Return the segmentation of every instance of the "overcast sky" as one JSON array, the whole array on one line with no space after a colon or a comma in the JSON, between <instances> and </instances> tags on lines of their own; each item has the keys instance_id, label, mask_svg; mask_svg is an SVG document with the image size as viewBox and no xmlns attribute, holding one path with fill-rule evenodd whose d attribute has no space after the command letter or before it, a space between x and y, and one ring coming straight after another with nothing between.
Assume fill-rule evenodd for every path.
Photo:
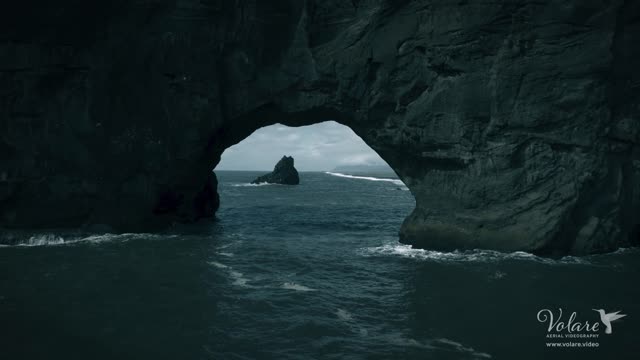
<instances>
[{"instance_id":1,"label":"overcast sky","mask_svg":"<svg viewBox=\"0 0 640 360\"><path fill-rule=\"evenodd\" d=\"M266 127L257 130L249 137L224 152L216 170L264 170L271 171L279 159L284 155L293 156L295 161L295 167L301 171L326 171L340 165L385 164L385 162L349 128L345 126L332 121L301 127L289 127L279 124Z\"/></svg>"}]
</instances>

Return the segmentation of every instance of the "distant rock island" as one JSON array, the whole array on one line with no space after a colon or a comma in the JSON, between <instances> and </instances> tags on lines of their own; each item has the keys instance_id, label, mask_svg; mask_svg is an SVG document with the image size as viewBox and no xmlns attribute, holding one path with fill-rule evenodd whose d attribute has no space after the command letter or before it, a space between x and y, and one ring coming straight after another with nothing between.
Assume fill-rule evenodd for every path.
<instances>
[{"instance_id":1,"label":"distant rock island","mask_svg":"<svg viewBox=\"0 0 640 360\"><path fill-rule=\"evenodd\" d=\"M275 165L273 172L263 175L259 177L252 181L252 184L265 183L269 183L291 185L299 185L299 176L297 171L294 166L294 161L293 157L283 156L281 160Z\"/></svg>"}]
</instances>

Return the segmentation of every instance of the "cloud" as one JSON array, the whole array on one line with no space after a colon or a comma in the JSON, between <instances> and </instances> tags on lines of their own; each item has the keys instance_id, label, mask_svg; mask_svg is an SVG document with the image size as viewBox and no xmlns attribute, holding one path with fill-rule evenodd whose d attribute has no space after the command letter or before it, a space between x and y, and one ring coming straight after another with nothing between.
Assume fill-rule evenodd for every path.
<instances>
[{"instance_id":1,"label":"cloud","mask_svg":"<svg viewBox=\"0 0 640 360\"><path fill-rule=\"evenodd\" d=\"M296 168L303 171L319 171L330 170L337 166L342 165L385 164L383 160L359 137L350 128L332 121L300 127L289 127L277 124L259 129L246 139L223 152L222 158L216 169L221 170L271 170L277 161L284 155L289 155L295 158Z\"/></svg>"},{"instance_id":2,"label":"cloud","mask_svg":"<svg viewBox=\"0 0 640 360\"><path fill-rule=\"evenodd\" d=\"M339 165L375 165L380 163L380 157L375 153L359 153L361 154L356 154L343 158L339 163Z\"/></svg>"}]
</instances>

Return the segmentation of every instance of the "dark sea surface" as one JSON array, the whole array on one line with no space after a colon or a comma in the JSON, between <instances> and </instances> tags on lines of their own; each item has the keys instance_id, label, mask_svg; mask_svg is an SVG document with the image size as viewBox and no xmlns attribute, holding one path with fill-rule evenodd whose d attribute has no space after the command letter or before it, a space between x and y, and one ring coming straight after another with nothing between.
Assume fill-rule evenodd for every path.
<instances>
[{"instance_id":1,"label":"dark sea surface","mask_svg":"<svg viewBox=\"0 0 640 360\"><path fill-rule=\"evenodd\" d=\"M504 254L488 251L450 253L416 250L398 243L398 229L415 204L412 195L397 179L357 178L321 173L302 173L300 186L249 185L259 173L218 171L221 206L215 221L177 228L166 234L82 234L71 231L3 233L0 241L20 244L0 247L0 359L603 359L638 359L640 348L640 250L626 248L615 253L578 258L546 259L523 253ZM612 323L613 334L605 334L602 323L596 339L553 340L558 343L596 341L599 347L548 348L547 323L538 322L537 313L546 307L556 315L561 308L563 323L576 311L574 322L599 323L599 314L592 310L620 311L628 316Z\"/></svg>"}]
</instances>

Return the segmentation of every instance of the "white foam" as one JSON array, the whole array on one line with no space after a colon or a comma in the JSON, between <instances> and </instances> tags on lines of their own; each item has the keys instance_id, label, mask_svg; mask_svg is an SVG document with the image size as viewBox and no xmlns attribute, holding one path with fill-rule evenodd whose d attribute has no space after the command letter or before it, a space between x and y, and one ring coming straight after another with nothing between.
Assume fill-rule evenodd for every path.
<instances>
[{"instance_id":1,"label":"white foam","mask_svg":"<svg viewBox=\"0 0 640 360\"><path fill-rule=\"evenodd\" d=\"M498 280L503 278L507 275L505 272L499 271L497 271L488 277L490 278L488 279L493 280Z\"/></svg>"},{"instance_id":2,"label":"white foam","mask_svg":"<svg viewBox=\"0 0 640 360\"><path fill-rule=\"evenodd\" d=\"M233 253L223 252L219 252L216 254L223 256L229 257L233 257L234 255Z\"/></svg>"},{"instance_id":3,"label":"white foam","mask_svg":"<svg viewBox=\"0 0 640 360\"><path fill-rule=\"evenodd\" d=\"M443 344L452 347L459 352L470 353L472 356L480 358L491 358L493 357L489 354L477 351L471 347L467 347L460 343L449 339L443 338L438 338L440 339L435 339L433 343L438 344Z\"/></svg>"},{"instance_id":4,"label":"white foam","mask_svg":"<svg viewBox=\"0 0 640 360\"><path fill-rule=\"evenodd\" d=\"M249 279L245 278L243 273L236 271L230 266L214 261L209 261L208 264L220 269L226 270L229 276L232 280L232 285L249 288L253 288L255 287L247 284Z\"/></svg>"},{"instance_id":5,"label":"white foam","mask_svg":"<svg viewBox=\"0 0 640 360\"><path fill-rule=\"evenodd\" d=\"M598 254L594 256L601 256L611 254L615 254L632 253L636 253L640 252L640 247L637 247L627 248L622 247L610 253Z\"/></svg>"},{"instance_id":6,"label":"white foam","mask_svg":"<svg viewBox=\"0 0 640 360\"><path fill-rule=\"evenodd\" d=\"M228 266L217 262L211 261L209 262L207 262L211 265L221 269L225 269L229 268Z\"/></svg>"},{"instance_id":7,"label":"white foam","mask_svg":"<svg viewBox=\"0 0 640 360\"><path fill-rule=\"evenodd\" d=\"M280 185L278 184L269 183L265 182L261 182L263 183L239 183L233 184L230 186L237 187L254 187L272 185Z\"/></svg>"},{"instance_id":8,"label":"white foam","mask_svg":"<svg viewBox=\"0 0 640 360\"><path fill-rule=\"evenodd\" d=\"M351 314L347 311L343 309L337 309L336 314L339 319L343 321L351 321L353 318Z\"/></svg>"},{"instance_id":9,"label":"white foam","mask_svg":"<svg viewBox=\"0 0 640 360\"><path fill-rule=\"evenodd\" d=\"M281 288L291 290L307 292L312 291L316 291L316 289L314 289L301 285L291 282L287 282L282 284Z\"/></svg>"},{"instance_id":10,"label":"white foam","mask_svg":"<svg viewBox=\"0 0 640 360\"><path fill-rule=\"evenodd\" d=\"M325 172L326 174L334 176L353 179L357 179L373 181L391 182L397 185L404 186L406 187L404 183L400 180L399 179L383 178L360 176L351 175L339 173L329 172Z\"/></svg>"},{"instance_id":11,"label":"white foam","mask_svg":"<svg viewBox=\"0 0 640 360\"><path fill-rule=\"evenodd\" d=\"M232 285L249 288L253 288L253 286L247 284L248 280L248 279L244 277L244 274L236 271L230 271L229 273L232 279L234 279L232 283Z\"/></svg>"},{"instance_id":12,"label":"white foam","mask_svg":"<svg viewBox=\"0 0 640 360\"><path fill-rule=\"evenodd\" d=\"M25 240L11 241L16 243L10 245L6 244L1 247L28 247L51 246L55 246L68 245L82 243L90 243L94 244L106 242L118 241L122 242L139 239L170 238L176 237L176 235L158 235L142 233L134 233L114 234L108 233L104 234L83 236L81 235L62 235L51 233L44 233L44 234L24 235L9 235L18 238L23 237Z\"/></svg>"},{"instance_id":13,"label":"white foam","mask_svg":"<svg viewBox=\"0 0 640 360\"><path fill-rule=\"evenodd\" d=\"M29 246L36 246L55 245L59 245L65 243L65 241L63 237L51 234L44 234L42 235L38 235L32 236L24 243L18 245Z\"/></svg>"},{"instance_id":14,"label":"white foam","mask_svg":"<svg viewBox=\"0 0 640 360\"><path fill-rule=\"evenodd\" d=\"M402 346L420 348L432 351L435 350L443 350L447 352L464 353L471 356L474 359L485 358L483 359L493 358L490 354L478 351L471 347L449 339L443 338L419 340L407 337L403 334L399 333L392 333L385 336L386 341L391 341L394 345Z\"/></svg>"},{"instance_id":15,"label":"white foam","mask_svg":"<svg viewBox=\"0 0 640 360\"><path fill-rule=\"evenodd\" d=\"M421 249L415 249L408 245L395 243L374 247L363 248L358 251L362 256L397 256L407 258L440 262L494 262L508 260L518 260L533 261L546 264L574 264L591 265L586 259L569 256L558 259L543 258L532 254L520 251L507 253L489 250L477 250L444 252Z\"/></svg>"},{"instance_id":16,"label":"white foam","mask_svg":"<svg viewBox=\"0 0 640 360\"><path fill-rule=\"evenodd\" d=\"M233 242L218 246L216 249L219 250L223 250L232 246L236 246L241 244L244 242L241 240L235 240L237 241L233 241Z\"/></svg>"},{"instance_id":17,"label":"white foam","mask_svg":"<svg viewBox=\"0 0 640 360\"><path fill-rule=\"evenodd\" d=\"M339 320L341 320L345 325L349 327L351 331L358 335L362 337L368 337L369 333L367 329L362 327L358 325L357 321L354 321L352 314L346 310L338 308L335 313Z\"/></svg>"},{"instance_id":18,"label":"white foam","mask_svg":"<svg viewBox=\"0 0 640 360\"><path fill-rule=\"evenodd\" d=\"M405 337L402 333L390 333L384 335L384 340L390 342L395 345L399 346L408 347L415 347L430 350L437 349L429 342L421 342L416 340L412 338Z\"/></svg>"}]
</instances>

